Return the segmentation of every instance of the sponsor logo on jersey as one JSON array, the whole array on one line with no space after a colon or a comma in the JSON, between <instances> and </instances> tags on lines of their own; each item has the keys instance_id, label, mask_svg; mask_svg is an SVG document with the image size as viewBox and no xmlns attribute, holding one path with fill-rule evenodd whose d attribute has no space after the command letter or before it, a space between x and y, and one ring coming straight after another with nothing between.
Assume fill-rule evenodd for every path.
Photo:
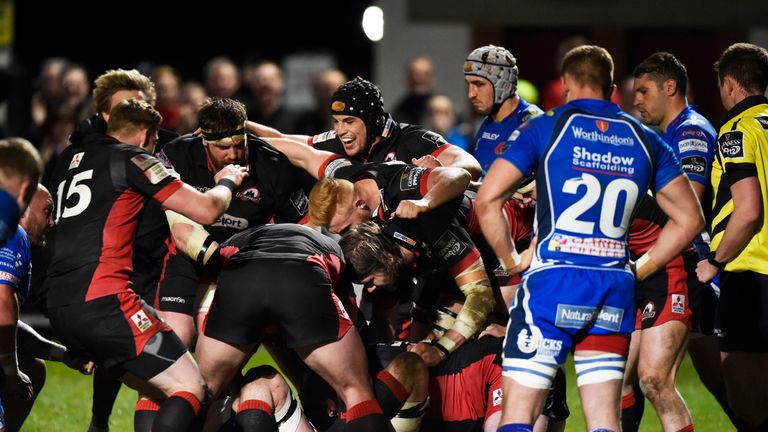
<instances>
[{"instance_id":1,"label":"sponsor logo on jersey","mask_svg":"<svg viewBox=\"0 0 768 432\"><path fill-rule=\"evenodd\" d=\"M494 407L497 406L501 405L501 404L503 400L503 394L502 389L498 388L500 389L494 389L492 393L492 404Z\"/></svg>"},{"instance_id":2,"label":"sponsor logo on jersey","mask_svg":"<svg viewBox=\"0 0 768 432\"><path fill-rule=\"evenodd\" d=\"M259 203L262 199L260 192L256 187L250 187L244 190L236 192L235 197L243 201L246 201L254 203Z\"/></svg>"},{"instance_id":3,"label":"sponsor logo on jersey","mask_svg":"<svg viewBox=\"0 0 768 432\"><path fill-rule=\"evenodd\" d=\"M421 137L436 144L442 144L446 143L446 142L442 136L438 134L431 131L426 131Z\"/></svg>"},{"instance_id":4,"label":"sponsor logo on jersey","mask_svg":"<svg viewBox=\"0 0 768 432\"><path fill-rule=\"evenodd\" d=\"M481 136L482 139L495 140L499 138L500 134L493 133L487 132L483 132Z\"/></svg>"},{"instance_id":5,"label":"sponsor logo on jersey","mask_svg":"<svg viewBox=\"0 0 768 432\"><path fill-rule=\"evenodd\" d=\"M495 155L501 155L505 153L510 146L509 142L504 141L500 141L497 145L494 150Z\"/></svg>"},{"instance_id":6,"label":"sponsor logo on jersey","mask_svg":"<svg viewBox=\"0 0 768 432\"><path fill-rule=\"evenodd\" d=\"M513 142L520 136L520 131L518 130L514 130L510 136L509 135L508 141Z\"/></svg>"},{"instance_id":7,"label":"sponsor logo on jersey","mask_svg":"<svg viewBox=\"0 0 768 432\"><path fill-rule=\"evenodd\" d=\"M590 170L596 170L608 173L616 173L630 175L634 174L634 157L615 155L609 151L605 153L599 152L591 152L586 147L574 146L572 154L572 164L577 167L584 168Z\"/></svg>"},{"instance_id":8,"label":"sponsor logo on jersey","mask_svg":"<svg viewBox=\"0 0 768 432\"><path fill-rule=\"evenodd\" d=\"M130 317L132 321L138 329L142 333L151 327L152 323L151 321L143 310L139 310L134 314Z\"/></svg>"},{"instance_id":9,"label":"sponsor logo on jersey","mask_svg":"<svg viewBox=\"0 0 768 432\"><path fill-rule=\"evenodd\" d=\"M460 241L452 232L446 231L438 240L436 243L436 249L441 258L447 261L453 257L462 256L468 247Z\"/></svg>"},{"instance_id":10,"label":"sponsor logo on jersey","mask_svg":"<svg viewBox=\"0 0 768 432\"><path fill-rule=\"evenodd\" d=\"M673 313L684 314L685 312L685 295L679 294L673 294L672 296L671 309Z\"/></svg>"},{"instance_id":11,"label":"sponsor logo on jersey","mask_svg":"<svg viewBox=\"0 0 768 432\"><path fill-rule=\"evenodd\" d=\"M403 191L415 189L419 186L419 182L422 176L426 170L426 168L413 167L409 167L401 173L400 184L400 189Z\"/></svg>"},{"instance_id":12,"label":"sponsor logo on jersey","mask_svg":"<svg viewBox=\"0 0 768 432\"><path fill-rule=\"evenodd\" d=\"M632 146L635 144L633 137L614 135L616 134L608 135L604 133L600 133L597 131L589 131L577 126L571 127L574 138L593 142L597 142L619 146L621 145ZM606 131L609 129L606 126Z\"/></svg>"},{"instance_id":13,"label":"sponsor logo on jersey","mask_svg":"<svg viewBox=\"0 0 768 432\"><path fill-rule=\"evenodd\" d=\"M8 282L11 285L17 286L18 285L20 281L18 277L10 273L4 271L0 271L0 281Z\"/></svg>"},{"instance_id":14,"label":"sponsor logo on jersey","mask_svg":"<svg viewBox=\"0 0 768 432\"><path fill-rule=\"evenodd\" d=\"M597 120L596 123L597 128L601 131L601 132L606 133L609 128L609 123L605 121L601 120Z\"/></svg>"},{"instance_id":15,"label":"sponsor logo on jersey","mask_svg":"<svg viewBox=\"0 0 768 432\"><path fill-rule=\"evenodd\" d=\"M687 173L702 175L706 172L706 159L701 156L690 156L682 158L681 163L682 170Z\"/></svg>"},{"instance_id":16,"label":"sponsor logo on jersey","mask_svg":"<svg viewBox=\"0 0 768 432\"><path fill-rule=\"evenodd\" d=\"M155 164L145 171L145 175L152 184L157 184L172 174L167 170L163 164L155 160Z\"/></svg>"},{"instance_id":17,"label":"sponsor logo on jersey","mask_svg":"<svg viewBox=\"0 0 768 432\"><path fill-rule=\"evenodd\" d=\"M626 257L626 244L624 241L605 238L594 238L590 237L584 238L571 236L560 234L556 234L549 240L548 247L549 251L568 253L601 257L622 258Z\"/></svg>"},{"instance_id":18,"label":"sponsor logo on jersey","mask_svg":"<svg viewBox=\"0 0 768 432\"><path fill-rule=\"evenodd\" d=\"M399 232L395 231L392 236L403 242L412 246L416 246L417 242L413 239Z\"/></svg>"},{"instance_id":19,"label":"sponsor logo on jersey","mask_svg":"<svg viewBox=\"0 0 768 432\"><path fill-rule=\"evenodd\" d=\"M291 203L295 209L299 214L304 215L308 210L308 198L304 190L299 189L292 194L289 199Z\"/></svg>"},{"instance_id":20,"label":"sponsor logo on jersey","mask_svg":"<svg viewBox=\"0 0 768 432\"><path fill-rule=\"evenodd\" d=\"M744 157L743 138L743 131L729 131L722 134L718 139L720 150L724 157L729 158L733 158Z\"/></svg>"},{"instance_id":21,"label":"sponsor logo on jersey","mask_svg":"<svg viewBox=\"0 0 768 432\"><path fill-rule=\"evenodd\" d=\"M649 319L653 319L656 315L655 306L653 302L654 301L649 301L645 306L643 309L642 314L641 316L643 320Z\"/></svg>"},{"instance_id":22,"label":"sponsor logo on jersey","mask_svg":"<svg viewBox=\"0 0 768 432\"><path fill-rule=\"evenodd\" d=\"M623 317L624 310L605 305L598 311L595 307L560 304L558 304L556 319L556 325L562 327L580 329L592 324L593 326L613 331L619 331Z\"/></svg>"},{"instance_id":23,"label":"sponsor logo on jersey","mask_svg":"<svg viewBox=\"0 0 768 432\"><path fill-rule=\"evenodd\" d=\"M755 117L755 119L760 125L763 129L768 130L768 117L762 116L760 117Z\"/></svg>"},{"instance_id":24,"label":"sponsor logo on jersey","mask_svg":"<svg viewBox=\"0 0 768 432\"><path fill-rule=\"evenodd\" d=\"M210 226L218 227L235 228L241 230L248 228L248 223L247 219L235 217L224 213Z\"/></svg>"},{"instance_id":25,"label":"sponsor logo on jersey","mask_svg":"<svg viewBox=\"0 0 768 432\"><path fill-rule=\"evenodd\" d=\"M80 164L84 155L84 152L79 152L81 153L76 153L72 158L68 169L72 169L78 167L79 167Z\"/></svg>"},{"instance_id":26,"label":"sponsor logo on jersey","mask_svg":"<svg viewBox=\"0 0 768 432\"><path fill-rule=\"evenodd\" d=\"M182 297L177 296L173 297L169 296L165 296L161 297L161 302L165 302L174 303L185 304L186 300Z\"/></svg>"},{"instance_id":27,"label":"sponsor logo on jersey","mask_svg":"<svg viewBox=\"0 0 768 432\"><path fill-rule=\"evenodd\" d=\"M325 177L334 177L337 170L343 167L350 166L353 164L349 159L343 158L336 158L329 162L326 167L324 173Z\"/></svg>"},{"instance_id":28,"label":"sponsor logo on jersey","mask_svg":"<svg viewBox=\"0 0 768 432\"><path fill-rule=\"evenodd\" d=\"M706 153L708 152L708 146L706 141L698 139L686 139L678 142L679 153L684 153L690 151L696 151Z\"/></svg>"},{"instance_id":29,"label":"sponsor logo on jersey","mask_svg":"<svg viewBox=\"0 0 768 432\"><path fill-rule=\"evenodd\" d=\"M142 154L138 154L132 157L131 160L140 170L145 171L151 167L159 161L152 156L143 152Z\"/></svg>"},{"instance_id":30,"label":"sponsor logo on jersey","mask_svg":"<svg viewBox=\"0 0 768 432\"><path fill-rule=\"evenodd\" d=\"M681 136L685 137L694 136L692 137L697 137L706 138L706 134L702 130L698 129L686 129L681 132Z\"/></svg>"},{"instance_id":31,"label":"sponsor logo on jersey","mask_svg":"<svg viewBox=\"0 0 768 432\"><path fill-rule=\"evenodd\" d=\"M623 318L624 310L604 305L597 317L594 327L601 328L612 331L619 331L620 329Z\"/></svg>"},{"instance_id":32,"label":"sponsor logo on jersey","mask_svg":"<svg viewBox=\"0 0 768 432\"><path fill-rule=\"evenodd\" d=\"M322 142L333 139L336 137L336 131L332 130L316 135L313 136L311 141L313 144L316 143Z\"/></svg>"}]
</instances>

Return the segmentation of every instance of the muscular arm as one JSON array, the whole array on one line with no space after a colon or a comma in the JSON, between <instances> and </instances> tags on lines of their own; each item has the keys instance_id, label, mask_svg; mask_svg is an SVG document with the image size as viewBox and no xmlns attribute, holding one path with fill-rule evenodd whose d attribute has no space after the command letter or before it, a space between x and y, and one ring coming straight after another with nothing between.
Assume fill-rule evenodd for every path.
<instances>
[{"instance_id":1,"label":"muscular arm","mask_svg":"<svg viewBox=\"0 0 768 432\"><path fill-rule=\"evenodd\" d=\"M727 262L738 256L757 230L763 218L763 205L760 190L761 186L757 177L747 177L731 185L730 189L734 204L734 208L716 252L715 259L720 262Z\"/></svg>"},{"instance_id":2,"label":"muscular arm","mask_svg":"<svg viewBox=\"0 0 768 432\"><path fill-rule=\"evenodd\" d=\"M706 189L705 185L701 183L693 181L691 181L691 185L698 200L701 204Z\"/></svg>"},{"instance_id":3,"label":"muscular arm","mask_svg":"<svg viewBox=\"0 0 768 432\"><path fill-rule=\"evenodd\" d=\"M445 167L451 167L462 168L471 174L471 180L477 180L482 174L482 169L478 161L470 154L459 147L454 145L448 145L446 149L437 156L437 160Z\"/></svg>"},{"instance_id":4,"label":"muscular arm","mask_svg":"<svg viewBox=\"0 0 768 432\"><path fill-rule=\"evenodd\" d=\"M660 207L667 215L669 219L660 233L656 242L647 254L653 258L653 263L658 267L663 267L680 253L704 227L705 222L700 204L688 180L684 175L680 175L671 181L656 193L656 200Z\"/></svg>"},{"instance_id":5,"label":"muscular arm","mask_svg":"<svg viewBox=\"0 0 768 432\"><path fill-rule=\"evenodd\" d=\"M248 131L262 138L282 138L289 139L306 144L310 138L308 135L290 134L286 134L274 128L258 123L249 120L246 124Z\"/></svg>"},{"instance_id":6,"label":"muscular arm","mask_svg":"<svg viewBox=\"0 0 768 432\"><path fill-rule=\"evenodd\" d=\"M512 240L509 225L503 211L503 204L511 195L523 178L522 174L516 166L504 159L497 159L492 165L481 186L474 204L480 226L485 238L501 262L503 267L508 270L517 263L514 241Z\"/></svg>"},{"instance_id":7,"label":"muscular arm","mask_svg":"<svg viewBox=\"0 0 768 432\"><path fill-rule=\"evenodd\" d=\"M204 193L198 191L187 184L184 185L162 202L166 209L174 211L203 225L209 225L215 222L228 207L232 197L232 193L229 188L218 184ZM227 165L214 176L215 181L228 180L234 183L234 187L239 186L248 174L244 167Z\"/></svg>"},{"instance_id":8,"label":"muscular arm","mask_svg":"<svg viewBox=\"0 0 768 432\"><path fill-rule=\"evenodd\" d=\"M429 203L429 208L434 208L462 195L466 190L471 178L469 173L465 170L460 168L442 167L433 169L427 180L427 194L424 195L424 199Z\"/></svg>"},{"instance_id":9,"label":"muscular arm","mask_svg":"<svg viewBox=\"0 0 768 432\"><path fill-rule=\"evenodd\" d=\"M264 140L286 156L291 163L296 166L303 169L315 178L319 178L319 171L322 165L331 157L335 155L334 153L316 149L306 144L291 139L281 138L264 138Z\"/></svg>"},{"instance_id":10,"label":"muscular arm","mask_svg":"<svg viewBox=\"0 0 768 432\"><path fill-rule=\"evenodd\" d=\"M16 343L16 338L18 318L18 302L13 289L10 285L0 284L0 364L5 374L6 379L18 373L18 365Z\"/></svg>"}]
</instances>

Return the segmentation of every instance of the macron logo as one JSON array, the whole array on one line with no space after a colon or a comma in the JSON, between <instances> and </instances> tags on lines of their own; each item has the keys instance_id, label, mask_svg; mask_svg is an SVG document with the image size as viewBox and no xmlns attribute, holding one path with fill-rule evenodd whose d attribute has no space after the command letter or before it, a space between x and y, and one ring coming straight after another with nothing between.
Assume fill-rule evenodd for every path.
<instances>
[{"instance_id":1,"label":"macron logo","mask_svg":"<svg viewBox=\"0 0 768 432\"><path fill-rule=\"evenodd\" d=\"M634 139L630 137L621 137L617 135L608 135L602 134L597 131L585 131L583 128L575 126L571 128L573 132L574 138L594 142L599 142L614 145L625 145L630 146L634 145Z\"/></svg>"}]
</instances>

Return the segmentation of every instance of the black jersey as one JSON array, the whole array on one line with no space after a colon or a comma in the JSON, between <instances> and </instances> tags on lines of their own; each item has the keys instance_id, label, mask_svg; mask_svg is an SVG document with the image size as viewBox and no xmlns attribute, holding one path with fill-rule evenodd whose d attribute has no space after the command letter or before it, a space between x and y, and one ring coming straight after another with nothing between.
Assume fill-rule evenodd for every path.
<instances>
[{"instance_id":1,"label":"black jersey","mask_svg":"<svg viewBox=\"0 0 768 432\"><path fill-rule=\"evenodd\" d=\"M182 183L173 177L160 161L140 148L120 143L111 136L92 134L85 137L80 144L69 149L58 165L52 179L54 197L56 204L57 234L53 257L48 269L46 286L52 278L65 276L69 284L58 286L51 283L48 292L48 306L57 306L86 301L127 290L131 287L133 244L138 224L149 197L161 203L181 187Z\"/></svg>"},{"instance_id":2,"label":"black jersey","mask_svg":"<svg viewBox=\"0 0 768 432\"><path fill-rule=\"evenodd\" d=\"M248 157L249 175L235 192L229 207L220 218L206 229L216 241L222 242L234 234L253 226L267 223L274 217L275 222L298 222L306 214L308 201L306 194L299 184L297 169L290 164L285 157L260 139L248 134ZM215 186L214 176L215 172L206 155L201 138L190 134L182 136L168 144L157 156L166 163L167 167L177 172L182 180L202 192L209 190Z\"/></svg>"},{"instance_id":3,"label":"black jersey","mask_svg":"<svg viewBox=\"0 0 768 432\"><path fill-rule=\"evenodd\" d=\"M390 116L387 121L380 141L372 146L367 156L358 158L363 161L370 162L381 162L395 160L411 163L413 158L418 158L427 155L437 156L451 145L445 141L441 135L418 126L395 122ZM347 156L343 146L335 131L331 130L321 134L310 137L307 143L315 148L332 152L340 155Z\"/></svg>"}]
</instances>

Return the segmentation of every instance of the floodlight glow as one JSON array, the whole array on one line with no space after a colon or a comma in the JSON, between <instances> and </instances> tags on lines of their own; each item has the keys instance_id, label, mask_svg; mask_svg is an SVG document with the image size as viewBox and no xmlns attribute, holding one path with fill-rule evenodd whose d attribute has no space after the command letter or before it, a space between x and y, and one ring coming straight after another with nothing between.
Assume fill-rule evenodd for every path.
<instances>
[{"instance_id":1,"label":"floodlight glow","mask_svg":"<svg viewBox=\"0 0 768 432\"><path fill-rule=\"evenodd\" d=\"M362 26L365 34L371 41L376 42L383 38L384 28L384 18L382 8L375 6L369 6L364 12L362 22Z\"/></svg>"}]
</instances>

